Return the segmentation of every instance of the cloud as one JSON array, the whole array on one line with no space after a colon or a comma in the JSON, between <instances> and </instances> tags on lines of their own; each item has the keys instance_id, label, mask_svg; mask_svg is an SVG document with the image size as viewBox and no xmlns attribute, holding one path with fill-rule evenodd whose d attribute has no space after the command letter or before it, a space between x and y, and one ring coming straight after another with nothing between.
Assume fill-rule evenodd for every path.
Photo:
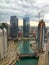
<instances>
[{"instance_id":1,"label":"cloud","mask_svg":"<svg viewBox=\"0 0 49 65\"><path fill-rule=\"evenodd\" d=\"M43 16L44 18L47 13L48 11L49 13L49 1L47 0L0 0L0 14L1 18L0 16L0 21L7 21L8 20L10 16L15 15L19 17L20 18L22 18L27 15L28 17L29 15L30 19L34 20L38 20L39 18L39 12L40 14L41 19ZM8 17L8 18L7 19L7 17Z\"/></svg>"}]
</instances>

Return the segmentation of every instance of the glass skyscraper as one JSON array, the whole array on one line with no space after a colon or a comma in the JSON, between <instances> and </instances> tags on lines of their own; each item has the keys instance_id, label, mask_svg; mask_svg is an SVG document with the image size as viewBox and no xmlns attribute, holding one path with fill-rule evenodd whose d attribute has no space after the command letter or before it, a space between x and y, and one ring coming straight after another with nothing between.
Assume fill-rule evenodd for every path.
<instances>
[{"instance_id":1,"label":"glass skyscraper","mask_svg":"<svg viewBox=\"0 0 49 65\"><path fill-rule=\"evenodd\" d=\"M30 28L29 21L29 17L24 17L23 20L23 36L25 37L29 37L29 32Z\"/></svg>"},{"instance_id":2,"label":"glass skyscraper","mask_svg":"<svg viewBox=\"0 0 49 65\"><path fill-rule=\"evenodd\" d=\"M42 20L41 20L38 25L38 49L41 53L43 50L44 45L44 41L45 31L45 22Z\"/></svg>"},{"instance_id":3,"label":"glass skyscraper","mask_svg":"<svg viewBox=\"0 0 49 65\"><path fill-rule=\"evenodd\" d=\"M16 38L17 38L18 34L18 18L15 16L11 16L10 21L10 36Z\"/></svg>"}]
</instances>

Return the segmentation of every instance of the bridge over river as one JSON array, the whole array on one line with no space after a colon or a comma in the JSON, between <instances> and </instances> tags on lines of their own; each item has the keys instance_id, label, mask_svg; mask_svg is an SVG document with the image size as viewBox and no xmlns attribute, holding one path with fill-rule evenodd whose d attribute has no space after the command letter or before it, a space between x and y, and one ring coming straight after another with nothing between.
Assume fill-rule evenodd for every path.
<instances>
[{"instance_id":1,"label":"bridge over river","mask_svg":"<svg viewBox=\"0 0 49 65\"><path fill-rule=\"evenodd\" d=\"M18 50L19 50L19 56L21 60L14 65L37 65L38 62L38 59L37 58L33 58L33 56L35 56L35 52L32 49L30 45L30 43L31 41L28 40L21 40L21 41L17 41L16 44L18 45ZM24 57L23 59L22 57ZM22 58L22 59L21 58Z\"/></svg>"}]
</instances>

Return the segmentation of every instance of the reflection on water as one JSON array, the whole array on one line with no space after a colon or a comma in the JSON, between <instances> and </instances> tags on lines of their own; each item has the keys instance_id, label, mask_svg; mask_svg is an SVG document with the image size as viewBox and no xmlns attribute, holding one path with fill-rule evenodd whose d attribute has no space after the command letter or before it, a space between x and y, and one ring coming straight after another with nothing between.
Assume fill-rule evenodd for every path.
<instances>
[{"instance_id":1,"label":"reflection on water","mask_svg":"<svg viewBox=\"0 0 49 65\"><path fill-rule=\"evenodd\" d=\"M26 40L22 41L18 41L18 44L17 42L20 54L23 54L34 53L34 52L30 46L30 41Z\"/></svg>"},{"instance_id":2,"label":"reflection on water","mask_svg":"<svg viewBox=\"0 0 49 65\"><path fill-rule=\"evenodd\" d=\"M29 41L23 41L23 53L26 54L24 53L29 53L30 52L29 49Z\"/></svg>"},{"instance_id":3,"label":"reflection on water","mask_svg":"<svg viewBox=\"0 0 49 65\"><path fill-rule=\"evenodd\" d=\"M29 53L33 53L35 52L31 49L30 45L30 41L26 40L22 41L18 41L17 43L19 50L20 54L25 54ZM36 58L23 58L22 60L21 58L19 62L15 62L17 63L14 65L37 65L38 63L38 59ZM31 42L32 42L32 41L31 40Z\"/></svg>"}]
</instances>

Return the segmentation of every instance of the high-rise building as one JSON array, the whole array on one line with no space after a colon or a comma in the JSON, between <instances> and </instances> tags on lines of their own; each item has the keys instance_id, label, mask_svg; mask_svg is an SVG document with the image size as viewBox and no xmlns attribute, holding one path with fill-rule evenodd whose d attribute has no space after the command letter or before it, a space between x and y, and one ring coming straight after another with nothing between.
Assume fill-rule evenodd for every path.
<instances>
[{"instance_id":1,"label":"high-rise building","mask_svg":"<svg viewBox=\"0 0 49 65\"><path fill-rule=\"evenodd\" d=\"M1 27L0 30L0 62L3 55L3 47L2 49L3 45L2 46L3 42L3 40L2 42L3 38L3 33Z\"/></svg>"},{"instance_id":2,"label":"high-rise building","mask_svg":"<svg viewBox=\"0 0 49 65\"><path fill-rule=\"evenodd\" d=\"M30 26L29 23L29 17L25 17L24 19L23 17L23 36L25 37L29 37Z\"/></svg>"},{"instance_id":3,"label":"high-rise building","mask_svg":"<svg viewBox=\"0 0 49 65\"><path fill-rule=\"evenodd\" d=\"M0 61L6 57L7 55L7 32L6 28L1 29L0 27Z\"/></svg>"},{"instance_id":4,"label":"high-rise building","mask_svg":"<svg viewBox=\"0 0 49 65\"><path fill-rule=\"evenodd\" d=\"M42 20L41 20L38 25L38 49L41 53L43 50L44 45L44 41L45 31L45 22Z\"/></svg>"},{"instance_id":5,"label":"high-rise building","mask_svg":"<svg viewBox=\"0 0 49 65\"><path fill-rule=\"evenodd\" d=\"M7 32L6 28L3 28L3 41L4 45L3 45L5 50L4 51L5 57L7 54L7 42L8 44L7 37Z\"/></svg>"},{"instance_id":6,"label":"high-rise building","mask_svg":"<svg viewBox=\"0 0 49 65\"><path fill-rule=\"evenodd\" d=\"M7 37L9 37L10 33L10 26L6 23L2 23L2 28L6 28L7 30Z\"/></svg>"},{"instance_id":7,"label":"high-rise building","mask_svg":"<svg viewBox=\"0 0 49 65\"><path fill-rule=\"evenodd\" d=\"M18 35L18 18L15 16L11 16L10 21L10 35L11 37L15 37L15 39Z\"/></svg>"}]
</instances>

